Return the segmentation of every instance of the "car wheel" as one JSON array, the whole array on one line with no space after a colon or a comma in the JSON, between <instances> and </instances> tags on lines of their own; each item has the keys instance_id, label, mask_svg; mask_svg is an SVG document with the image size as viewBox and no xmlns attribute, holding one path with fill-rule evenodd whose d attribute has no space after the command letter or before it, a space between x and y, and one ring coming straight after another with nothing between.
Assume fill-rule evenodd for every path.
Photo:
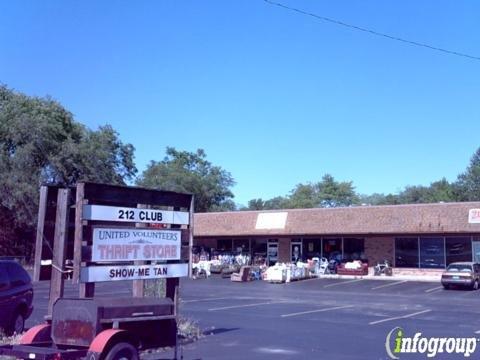
<instances>
[{"instance_id":1,"label":"car wheel","mask_svg":"<svg viewBox=\"0 0 480 360\"><path fill-rule=\"evenodd\" d=\"M443 286L445 290L449 290L450 289L450 285L446 284L443 284Z\"/></svg>"},{"instance_id":2,"label":"car wheel","mask_svg":"<svg viewBox=\"0 0 480 360\"><path fill-rule=\"evenodd\" d=\"M478 290L479 286L479 284L478 280L475 280L475 281L472 287L472 290Z\"/></svg>"}]
</instances>

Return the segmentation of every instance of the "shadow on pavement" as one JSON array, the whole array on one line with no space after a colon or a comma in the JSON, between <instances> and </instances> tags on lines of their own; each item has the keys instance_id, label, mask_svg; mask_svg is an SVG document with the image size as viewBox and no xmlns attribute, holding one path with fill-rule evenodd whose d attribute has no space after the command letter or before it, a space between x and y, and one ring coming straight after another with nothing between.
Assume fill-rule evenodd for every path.
<instances>
[{"instance_id":1,"label":"shadow on pavement","mask_svg":"<svg viewBox=\"0 0 480 360\"><path fill-rule=\"evenodd\" d=\"M203 333L205 336L210 335L216 335L227 332L239 330L241 328L214 328L216 329L204 330Z\"/></svg>"}]
</instances>

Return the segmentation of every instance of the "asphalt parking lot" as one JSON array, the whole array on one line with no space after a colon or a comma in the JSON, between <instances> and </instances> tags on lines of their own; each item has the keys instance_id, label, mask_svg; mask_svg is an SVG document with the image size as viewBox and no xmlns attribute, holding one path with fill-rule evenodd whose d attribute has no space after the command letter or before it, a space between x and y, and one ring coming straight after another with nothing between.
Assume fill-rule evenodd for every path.
<instances>
[{"instance_id":1,"label":"asphalt parking lot","mask_svg":"<svg viewBox=\"0 0 480 360\"><path fill-rule=\"evenodd\" d=\"M319 358L342 359L388 359L385 344L387 334L395 327L401 327L406 335L413 336L417 331L428 337L480 337L480 291L460 290L444 290L439 283L397 280L331 279L314 279L284 284L271 284L261 281L245 283L233 283L226 279L213 277L199 280L181 279L181 314L196 321L207 335L199 341L183 346L184 359L315 359ZM43 282L35 284L35 311L26 326L40 322L46 311L48 299L48 282ZM104 283L97 285L97 296L129 296L131 284L127 282L117 283ZM66 296L77 296L77 290L74 285L66 284ZM463 358L463 355L440 354L437 358ZM416 357L411 354L402 354L401 358L427 358L426 355Z\"/></svg>"}]
</instances>

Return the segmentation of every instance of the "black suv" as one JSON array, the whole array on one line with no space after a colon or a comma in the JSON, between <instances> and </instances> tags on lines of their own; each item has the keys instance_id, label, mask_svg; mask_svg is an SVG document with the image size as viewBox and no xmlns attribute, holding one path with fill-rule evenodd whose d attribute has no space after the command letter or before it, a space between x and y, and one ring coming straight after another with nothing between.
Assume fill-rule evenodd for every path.
<instances>
[{"instance_id":1,"label":"black suv","mask_svg":"<svg viewBox=\"0 0 480 360\"><path fill-rule=\"evenodd\" d=\"M8 336L14 333L21 333L24 329L25 320L31 315L33 309L32 305L33 295L33 290L29 274L25 271L21 265L13 261L4 260L0 260L0 326Z\"/></svg>"}]
</instances>

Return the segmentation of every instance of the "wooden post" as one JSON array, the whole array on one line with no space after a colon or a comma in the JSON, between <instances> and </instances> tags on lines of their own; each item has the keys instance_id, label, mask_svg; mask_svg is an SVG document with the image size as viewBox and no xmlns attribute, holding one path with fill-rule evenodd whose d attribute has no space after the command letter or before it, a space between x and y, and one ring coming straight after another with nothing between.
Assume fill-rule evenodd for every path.
<instances>
[{"instance_id":1,"label":"wooden post","mask_svg":"<svg viewBox=\"0 0 480 360\"><path fill-rule=\"evenodd\" d=\"M132 289L132 296L135 297L144 297L144 280L133 280ZM142 265L146 263L143 261L134 261L134 265Z\"/></svg>"},{"instance_id":2,"label":"wooden post","mask_svg":"<svg viewBox=\"0 0 480 360\"><path fill-rule=\"evenodd\" d=\"M145 280L133 280L132 289L132 296L135 297L144 297L145 293L144 288L145 284ZM143 265L147 263L144 261L134 261L134 265ZM141 227L145 227L145 224L141 223L135 223L135 227L139 228ZM146 206L141 204L137 204L137 208L149 208Z\"/></svg>"},{"instance_id":3,"label":"wooden post","mask_svg":"<svg viewBox=\"0 0 480 360\"><path fill-rule=\"evenodd\" d=\"M48 310L48 315L51 315L54 302L59 298L63 296L64 284L64 278L63 278L65 266L66 250L66 246L68 235L69 200L70 193L70 189L59 189L58 191L56 215L52 264L52 274L50 288L50 294Z\"/></svg>"},{"instance_id":4,"label":"wooden post","mask_svg":"<svg viewBox=\"0 0 480 360\"><path fill-rule=\"evenodd\" d=\"M82 258L83 236L83 205L87 204L87 200L84 199L85 189L85 183L78 183L76 189L75 231L74 242L74 270L72 280L73 283L79 283L81 266ZM80 283L79 286L79 298L92 298L94 295L95 287L95 283Z\"/></svg>"},{"instance_id":5,"label":"wooden post","mask_svg":"<svg viewBox=\"0 0 480 360\"><path fill-rule=\"evenodd\" d=\"M92 298L94 297L95 287L95 283L80 283L79 286L79 297L82 298Z\"/></svg>"},{"instance_id":6,"label":"wooden post","mask_svg":"<svg viewBox=\"0 0 480 360\"><path fill-rule=\"evenodd\" d=\"M179 278L177 277L173 278L167 278L166 287L166 297L171 299L171 300L175 302L175 295L177 291L177 289L179 285Z\"/></svg>"},{"instance_id":7,"label":"wooden post","mask_svg":"<svg viewBox=\"0 0 480 360\"><path fill-rule=\"evenodd\" d=\"M45 219L46 213L47 204L48 186L41 186L40 191L39 207L36 237L35 253L34 268L33 277L33 281L40 281L40 275L42 255L43 244Z\"/></svg>"},{"instance_id":8,"label":"wooden post","mask_svg":"<svg viewBox=\"0 0 480 360\"><path fill-rule=\"evenodd\" d=\"M167 278L166 281L166 297L170 298L171 299L175 302L175 309L177 309L178 303L178 293L179 283L179 279L178 277L176 278ZM189 228L189 249L190 255L188 256L191 256L191 248L190 244L191 240L191 228ZM189 226L191 226L192 220L192 210L190 207L189 218ZM170 226L172 227L170 228L179 228L182 226L174 224ZM180 208L176 207L173 207L172 211L180 211ZM180 243L181 245L181 241L180 239ZM193 199L193 194L192 197Z\"/></svg>"},{"instance_id":9,"label":"wooden post","mask_svg":"<svg viewBox=\"0 0 480 360\"><path fill-rule=\"evenodd\" d=\"M82 259L82 254L83 228L83 220L82 222L83 215L84 193L84 183L78 183L76 189L75 219L74 247L73 271L72 282L77 284L79 281L80 268Z\"/></svg>"},{"instance_id":10,"label":"wooden post","mask_svg":"<svg viewBox=\"0 0 480 360\"><path fill-rule=\"evenodd\" d=\"M193 268L192 270L193 260L193 252L192 254L193 248L193 242L194 222L194 195L192 195L190 207L189 212L189 266L188 264L189 269L188 274L189 272L189 278L192 278L192 274Z\"/></svg>"}]
</instances>

